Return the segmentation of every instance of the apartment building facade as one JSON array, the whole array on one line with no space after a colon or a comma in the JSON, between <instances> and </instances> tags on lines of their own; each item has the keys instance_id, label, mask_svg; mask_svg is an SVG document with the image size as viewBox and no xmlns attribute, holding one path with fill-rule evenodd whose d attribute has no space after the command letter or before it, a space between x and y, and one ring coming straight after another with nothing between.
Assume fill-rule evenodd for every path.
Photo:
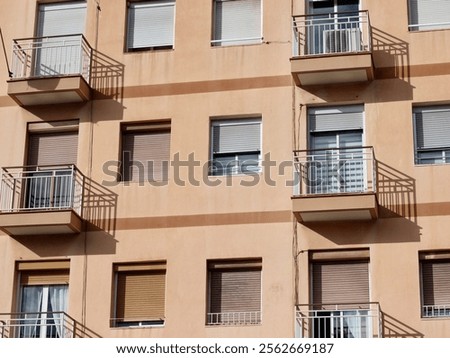
<instances>
[{"instance_id":1,"label":"apartment building facade","mask_svg":"<svg viewBox=\"0 0 450 358\"><path fill-rule=\"evenodd\" d=\"M446 240L450 225L450 191L445 185L450 177L450 84L450 11L446 1L304 0L176 0L40 1L16 0L0 16L6 55L0 65L4 80L0 84L0 165L2 169L0 193L0 337L448 337L450 328L450 246Z\"/></svg>"}]
</instances>

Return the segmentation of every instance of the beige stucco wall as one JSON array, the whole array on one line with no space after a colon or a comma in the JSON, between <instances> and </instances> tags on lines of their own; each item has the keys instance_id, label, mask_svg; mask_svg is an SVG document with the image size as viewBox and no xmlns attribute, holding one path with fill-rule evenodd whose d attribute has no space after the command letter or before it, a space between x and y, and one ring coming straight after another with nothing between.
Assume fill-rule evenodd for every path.
<instances>
[{"instance_id":1,"label":"beige stucco wall","mask_svg":"<svg viewBox=\"0 0 450 358\"><path fill-rule=\"evenodd\" d=\"M411 108L416 104L449 102L450 30L408 33L406 1L385 2L390 12L377 0L363 0L362 9L369 9L374 41L373 58L377 79L369 83L326 86L305 89L294 88L290 72L291 40L290 1L263 0L263 44L211 48L211 0L176 1L175 50L124 53L125 0L101 0L97 35L96 2L88 0L86 36L92 46L118 69L108 91L101 86L90 103L21 108L7 96L7 72L4 58L0 63L0 167L24 165L27 122L80 118L77 166L96 183L112 179L103 169L104 162L120 159L120 123L171 119L171 158L178 154L185 161L191 152L202 164L209 159L210 118L255 115L262 116L262 149L278 162L291 161L293 145L293 121L299 129L300 149L307 148L306 108L317 105L365 104L364 144L374 147L376 156L391 180L408 180L408 194L378 197L382 215L377 221L368 223L327 223L296 226L298 241L299 303L309 303L309 251L361 247L370 249L370 299L380 303L386 319L385 335L439 337L448 336L450 319L420 319L419 250L450 249L447 241L450 189L447 184L450 174L449 165L415 166ZM293 228L291 210L292 189L284 184L293 175L290 167L281 175L272 167L273 186L263 181L267 171L258 176L258 184L251 187L240 185L241 181L250 182L253 178L238 176L231 179L231 186L177 185L171 172L166 186L115 183L105 188L117 196L115 204L90 219L97 230L71 236L12 238L0 233L0 312L17 311L15 261L70 258L69 314L103 337L292 337L294 333L294 265L292 252ZM239 257L262 257L262 325L248 327L205 327L206 293L206 260ZM142 260L167 260L166 322L164 327L131 329L110 328L109 321L113 296L113 263ZM35 1L15 0L7 12L0 13L3 34L8 48L13 38L31 37L34 33ZM295 14L303 13L304 1L294 1ZM202 182L202 167L194 170L194 177ZM180 179L188 179L185 169Z\"/></svg>"}]
</instances>

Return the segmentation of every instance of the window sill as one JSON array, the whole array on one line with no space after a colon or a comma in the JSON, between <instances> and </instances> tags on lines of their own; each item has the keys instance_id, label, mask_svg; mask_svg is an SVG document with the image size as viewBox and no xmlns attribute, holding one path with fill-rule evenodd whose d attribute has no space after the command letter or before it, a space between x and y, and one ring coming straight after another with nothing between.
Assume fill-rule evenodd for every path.
<instances>
[{"instance_id":1,"label":"window sill","mask_svg":"<svg viewBox=\"0 0 450 358\"><path fill-rule=\"evenodd\" d=\"M211 43L211 48L231 48L235 47L252 46L258 46L264 44L264 42L261 38L261 40L255 41L256 42L237 44L239 43L226 44L228 43L221 44L215 43Z\"/></svg>"}]
</instances>

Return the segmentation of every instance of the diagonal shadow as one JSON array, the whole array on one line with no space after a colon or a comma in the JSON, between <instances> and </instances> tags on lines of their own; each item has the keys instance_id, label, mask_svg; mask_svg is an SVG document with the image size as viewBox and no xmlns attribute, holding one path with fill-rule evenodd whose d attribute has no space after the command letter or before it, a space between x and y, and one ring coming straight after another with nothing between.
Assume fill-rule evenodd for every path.
<instances>
[{"instance_id":1,"label":"diagonal shadow","mask_svg":"<svg viewBox=\"0 0 450 358\"><path fill-rule=\"evenodd\" d=\"M412 327L408 325L383 311L382 316L383 338L423 338L424 334L418 331Z\"/></svg>"}]
</instances>

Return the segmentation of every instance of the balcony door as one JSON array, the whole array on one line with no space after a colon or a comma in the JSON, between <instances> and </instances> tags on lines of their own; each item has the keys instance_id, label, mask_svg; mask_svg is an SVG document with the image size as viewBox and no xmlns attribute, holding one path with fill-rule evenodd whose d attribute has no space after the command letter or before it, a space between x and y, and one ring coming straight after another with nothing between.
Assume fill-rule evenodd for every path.
<instances>
[{"instance_id":1,"label":"balcony door","mask_svg":"<svg viewBox=\"0 0 450 358\"><path fill-rule=\"evenodd\" d=\"M310 108L308 113L309 121L309 150L308 185L311 194L349 193L356 192L361 192L365 190L364 169L364 161L362 149L363 141L363 106L346 106L331 108Z\"/></svg>"},{"instance_id":2,"label":"balcony door","mask_svg":"<svg viewBox=\"0 0 450 358\"><path fill-rule=\"evenodd\" d=\"M69 275L68 262L57 262L55 261L42 263L38 262L29 263L27 262L19 264L20 276L20 314L15 318L17 327L16 336L23 338L54 338L67 337L69 333L66 332L65 315L67 311L68 301ZM48 269L53 266L54 268Z\"/></svg>"},{"instance_id":3,"label":"balcony door","mask_svg":"<svg viewBox=\"0 0 450 358\"><path fill-rule=\"evenodd\" d=\"M310 0L308 4L307 13L311 15L308 22L308 54L322 54L361 51L361 32L359 26L359 0Z\"/></svg>"},{"instance_id":4,"label":"balcony door","mask_svg":"<svg viewBox=\"0 0 450 358\"><path fill-rule=\"evenodd\" d=\"M38 4L38 16L36 33L37 37L34 42L35 58L35 76L52 76L78 74L82 72L82 47L81 36L72 36L84 33L86 13L86 1L75 1L71 2L51 3Z\"/></svg>"},{"instance_id":5,"label":"balcony door","mask_svg":"<svg viewBox=\"0 0 450 358\"><path fill-rule=\"evenodd\" d=\"M369 309L369 286L368 261L364 260L357 260L353 261L348 261L314 262L312 265L312 295L313 309L312 320L313 338L368 338L372 336L372 318Z\"/></svg>"},{"instance_id":6,"label":"balcony door","mask_svg":"<svg viewBox=\"0 0 450 358\"><path fill-rule=\"evenodd\" d=\"M29 125L27 168L24 176L26 192L23 198L25 208L32 209L66 209L71 208L76 194L74 191L75 185L73 172L69 165L76 164L77 160L78 138L78 124L74 124L76 121L68 121L66 123L62 122L53 122L54 130L46 132L39 131L39 125L33 126L33 123ZM57 131L61 127L66 129L63 131Z\"/></svg>"}]
</instances>

